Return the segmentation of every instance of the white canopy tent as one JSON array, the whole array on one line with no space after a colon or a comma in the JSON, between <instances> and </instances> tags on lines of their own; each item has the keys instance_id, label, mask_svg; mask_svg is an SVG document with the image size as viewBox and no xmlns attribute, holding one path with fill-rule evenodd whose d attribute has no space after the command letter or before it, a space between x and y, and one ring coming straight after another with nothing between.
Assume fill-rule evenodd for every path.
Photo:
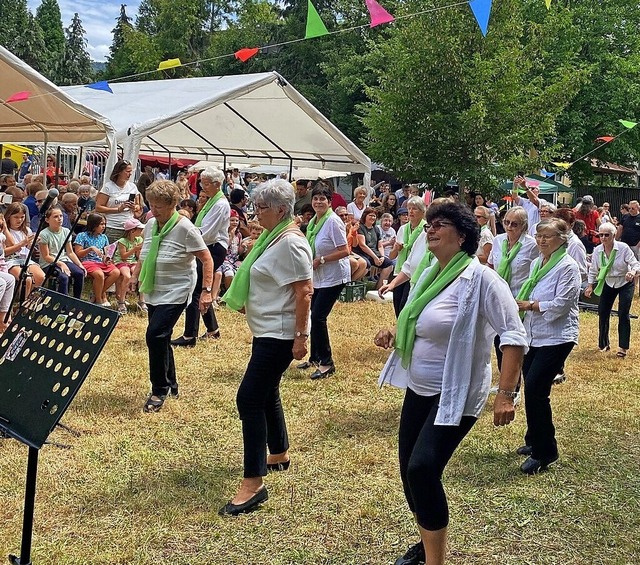
<instances>
[{"instance_id":1,"label":"white canopy tent","mask_svg":"<svg viewBox=\"0 0 640 565\"><path fill-rule=\"evenodd\" d=\"M42 144L80 145L105 144L112 149L107 166L112 167L116 159L115 131L108 119L74 100L60 89L3 47L0 47L0 123L0 142L10 142L22 144ZM9 98L19 92L28 92L28 99L13 102L6 102Z\"/></svg>"},{"instance_id":2,"label":"white canopy tent","mask_svg":"<svg viewBox=\"0 0 640 565\"><path fill-rule=\"evenodd\" d=\"M370 159L276 72L254 74L123 83L109 83L113 93L76 86L63 88L66 93L110 120L116 128L118 144L124 146L124 158L134 161L139 153L168 155L173 158L189 158L212 162L270 165L279 165L283 171L296 166L368 174L370 170Z\"/></svg>"}]
</instances>

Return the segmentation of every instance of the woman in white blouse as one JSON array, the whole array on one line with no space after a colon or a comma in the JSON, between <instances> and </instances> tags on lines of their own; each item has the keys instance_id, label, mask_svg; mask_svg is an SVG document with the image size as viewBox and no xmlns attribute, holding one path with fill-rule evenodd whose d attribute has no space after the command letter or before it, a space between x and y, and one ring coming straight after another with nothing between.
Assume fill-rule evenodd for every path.
<instances>
[{"instance_id":1,"label":"woman in white blouse","mask_svg":"<svg viewBox=\"0 0 640 565\"><path fill-rule=\"evenodd\" d=\"M309 242L313 255L313 286L314 290L311 303L310 357L308 362L300 364L297 368L306 369L316 365L316 369L311 375L311 379L318 379L326 377L334 373L335 369L328 332L327 319L345 284L350 281L350 266L348 258L349 252L343 222L333 211L331 207L332 191L326 182L318 181L312 191L312 204L315 214L307 226L306 237Z\"/></svg>"},{"instance_id":2,"label":"woman in white blouse","mask_svg":"<svg viewBox=\"0 0 640 565\"><path fill-rule=\"evenodd\" d=\"M475 254L482 264L486 264L491 253L494 237L489 224L491 216L491 211L487 208L483 206L476 206L473 212L476 220L480 226L480 240Z\"/></svg>"},{"instance_id":3,"label":"woman in white blouse","mask_svg":"<svg viewBox=\"0 0 640 565\"><path fill-rule=\"evenodd\" d=\"M366 207L365 200L367 196L367 190L363 187L357 187L354 192L354 200L347 205L347 211L349 214L353 214L354 219L360 221L363 212Z\"/></svg>"},{"instance_id":4,"label":"woman in white blouse","mask_svg":"<svg viewBox=\"0 0 640 565\"><path fill-rule=\"evenodd\" d=\"M500 334L504 355L499 391L494 404L494 425L507 425L515 416L513 401L526 342L526 336L514 301L503 299L510 294L506 283L491 270L481 265L474 256L479 240L478 226L470 209L459 203L447 203L429 208L426 215L428 247L437 260L424 270L399 317L396 330L381 330L374 339L376 346L396 348L381 373L381 382L406 389L399 429L400 472L406 499L418 525L421 541L410 548L396 563L442 565L445 560L449 512L441 478L448 461L481 414L488 395L491 377L491 344L494 333Z\"/></svg>"},{"instance_id":5,"label":"woman in white blouse","mask_svg":"<svg viewBox=\"0 0 640 565\"><path fill-rule=\"evenodd\" d=\"M539 254L535 239L528 234L528 214L523 207L517 206L510 209L506 214L502 223L506 233L497 235L494 240L487 264L497 272L508 284L514 298L516 297L522 285L529 275L531 263ZM499 336L495 337L495 347L498 369L501 369L502 353L499 347Z\"/></svg>"},{"instance_id":6,"label":"woman in white blouse","mask_svg":"<svg viewBox=\"0 0 640 565\"><path fill-rule=\"evenodd\" d=\"M527 427L524 445L517 449L518 454L530 456L520 467L523 473L534 474L544 470L559 458L550 402L550 393L554 377L561 372L565 361L578 339L578 300L581 284L580 274L577 263L567 254L567 244L571 231L567 223L559 218L551 218L538 223L535 237L541 257L532 262L530 276L524 283L516 298L519 309L524 313L524 323L529 344L529 351L525 357L523 365Z\"/></svg>"},{"instance_id":7,"label":"woman in white blouse","mask_svg":"<svg viewBox=\"0 0 640 565\"><path fill-rule=\"evenodd\" d=\"M601 298L598 305L599 325L599 350L605 352L610 350L609 331L611 310L616 297L619 297L618 314L618 349L617 356L621 358L625 357L629 348L631 327L629 314L633 298L634 288L634 278L640 271L640 264L629 246L623 242L615 241L616 227L611 223L602 223L599 228L599 235L602 243L595 248L592 255L592 260L588 275L588 285L585 291L585 296L589 297L594 293Z\"/></svg>"}]
</instances>

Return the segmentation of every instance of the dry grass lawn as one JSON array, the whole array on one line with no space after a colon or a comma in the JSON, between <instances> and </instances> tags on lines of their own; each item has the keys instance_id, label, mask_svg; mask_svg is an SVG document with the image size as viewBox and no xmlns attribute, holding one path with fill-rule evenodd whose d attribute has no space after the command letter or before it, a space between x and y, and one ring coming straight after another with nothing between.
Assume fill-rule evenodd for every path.
<instances>
[{"instance_id":1,"label":"dry grass lawn","mask_svg":"<svg viewBox=\"0 0 640 565\"><path fill-rule=\"evenodd\" d=\"M218 518L217 511L235 491L242 472L241 430L235 407L235 393L250 353L250 336L241 314L220 311L223 339L176 352L182 397L168 400L160 414L144 414L141 410L148 388L144 319L133 314L124 317L63 421L83 434L77 439L58 429L49 439L73 445L69 451L47 446L41 451L32 557L35 564L187 564L191 565L292 564L389 564L418 538L402 495L397 466L397 429L402 392L390 389L378 390L375 382L386 355L371 344L375 330L393 321L391 305L368 303L337 304L330 321L337 371L330 379L312 383L307 374L290 368L281 386L292 446L290 471L267 476L270 500L259 512L236 518ZM633 321L632 350L625 360L597 352L597 317L582 313L580 345L568 359L568 382L553 388L552 399L562 459L550 472L530 478L517 471L521 459L513 452L521 443L526 423L522 409L510 427L495 429L488 409L453 458L444 476L451 510L449 562L458 565L519 564L636 564L640 562L640 401L638 321ZM19 553L27 448L12 439L0 441L0 554Z\"/></svg>"}]
</instances>

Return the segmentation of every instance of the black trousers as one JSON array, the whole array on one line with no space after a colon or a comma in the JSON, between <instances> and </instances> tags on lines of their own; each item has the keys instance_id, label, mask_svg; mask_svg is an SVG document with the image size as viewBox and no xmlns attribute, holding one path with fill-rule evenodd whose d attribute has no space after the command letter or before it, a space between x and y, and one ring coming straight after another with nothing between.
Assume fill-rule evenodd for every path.
<instances>
[{"instance_id":1,"label":"black trousers","mask_svg":"<svg viewBox=\"0 0 640 565\"><path fill-rule=\"evenodd\" d=\"M332 287L322 288L314 288L311 303L310 357L310 362L326 366L334 365L330 343L327 322L328 317L345 284L340 284Z\"/></svg>"},{"instance_id":2,"label":"black trousers","mask_svg":"<svg viewBox=\"0 0 640 565\"><path fill-rule=\"evenodd\" d=\"M406 499L410 508L416 515L418 524L424 529L432 531L442 529L448 525L449 514L446 496L441 480L443 471L455 450L476 422L476 417L464 416L458 426L446 426L434 425L439 402L440 395L426 397L418 395L411 390L407 389L402 409L399 430L399 450L400 472Z\"/></svg>"},{"instance_id":3,"label":"black trousers","mask_svg":"<svg viewBox=\"0 0 640 565\"><path fill-rule=\"evenodd\" d=\"M289 447L288 435L279 390L280 382L283 374L293 359L293 340L283 340L272 338L254 338L250 360L238 391L236 401L242 425L244 450L244 477L249 478L267 475L266 456L267 445L270 453L276 454L285 452Z\"/></svg>"},{"instance_id":4,"label":"black trousers","mask_svg":"<svg viewBox=\"0 0 640 565\"><path fill-rule=\"evenodd\" d=\"M624 349L629 349L631 328L629 312L632 304L634 289L634 282L632 281L619 288L612 288L605 283L600 298L598 307L599 323L599 347L600 349L610 346L609 338L610 320L611 313L616 297L619 297L618 312L618 346Z\"/></svg>"},{"instance_id":5,"label":"black trousers","mask_svg":"<svg viewBox=\"0 0 640 565\"><path fill-rule=\"evenodd\" d=\"M525 400L525 407L527 422L527 430L525 436L525 444L532 447L532 458L545 461L554 459L558 454L555 430L552 419L552 411L550 401L550 394L554 377L561 372L567 358L574 346L574 342L569 342L557 345L537 347L531 347L524 359L523 365Z\"/></svg>"},{"instance_id":6,"label":"black trousers","mask_svg":"<svg viewBox=\"0 0 640 565\"><path fill-rule=\"evenodd\" d=\"M196 259L197 275L197 279L195 288L192 295L191 301L186 308L184 336L188 338L197 337L199 332L199 322L200 318L199 303L202 290L203 274L203 267L201 261ZM207 247L214 261L214 272L221 266L226 256L226 249L219 243ZM215 332L219 328L213 307L210 307L202 316L206 328L208 332Z\"/></svg>"},{"instance_id":7,"label":"black trousers","mask_svg":"<svg viewBox=\"0 0 640 565\"><path fill-rule=\"evenodd\" d=\"M149 356L150 377L153 395L160 396L166 396L170 388L177 384L173 351L170 343L173 329L185 307L185 303L180 304L154 305L148 304L148 326L146 332L146 340Z\"/></svg>"},{"instance_id":8,"label":"black trousers","mask_svg":"<svg viewBox=\"0 0 640 565\"><path fill-rule=\"evenodd\" d=\"M394 288L392 292L393 296L393 302L394 310L396 318L398 318L400 313L405 305L407 301L410 290L410 281L406 281L406 282Z\"/></svg>"}]
</instances>

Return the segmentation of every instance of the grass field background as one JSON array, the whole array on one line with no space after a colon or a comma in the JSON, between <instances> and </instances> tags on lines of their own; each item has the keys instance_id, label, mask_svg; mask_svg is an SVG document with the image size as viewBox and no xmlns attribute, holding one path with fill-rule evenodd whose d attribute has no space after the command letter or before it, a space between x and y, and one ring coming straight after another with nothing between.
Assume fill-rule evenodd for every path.
<instances>
[{"instance_id":1,"label":"grass field background","mask_svg":"<svg viewBox=\"0 0 640 565\"><path fill-rule=\"evenodd\" d=\"M365 303L337 304L329 321L337 373L326 380L310 381L309 373L290 368L281 387L291 442L291 469L266 477L270 499L260 511L236 518L218 518L217 511L234 493L242 474L241 428L235 405L235 394L249 357L251 337L241 314L220 310L222 339L175 351L182 398L168 400L159 414L144 414L141 410L149 388L144 318L131 314L123 318L63 421L83 434L77 439L57 429L49 439L72 445L70 451L45 446L40 454L32 559L34 564L229 564L389 564L418 538L403 497L397 465L397 430L402 391L377 388L376 380L387 354L371 343L376 330L394 321L390 304ZM640 335L637 320L632 321L632 348L626 360L597 351L597 316L582 312L580 342L567 363L568 382L553 388L552 399L561 460L549 472L529 478L517 470L522 459L515 454L525 430L524 410L519 408L515 423L506 428L494 428L489 406L454 456L444 475L451 516L448 562L455 564L640 564L640 382L636 349ZM19 553L27 448L12 439L0 441L0 561L7 553ZM612 321L614 343L617 320Z\"/></svg>"}]
</instances>

